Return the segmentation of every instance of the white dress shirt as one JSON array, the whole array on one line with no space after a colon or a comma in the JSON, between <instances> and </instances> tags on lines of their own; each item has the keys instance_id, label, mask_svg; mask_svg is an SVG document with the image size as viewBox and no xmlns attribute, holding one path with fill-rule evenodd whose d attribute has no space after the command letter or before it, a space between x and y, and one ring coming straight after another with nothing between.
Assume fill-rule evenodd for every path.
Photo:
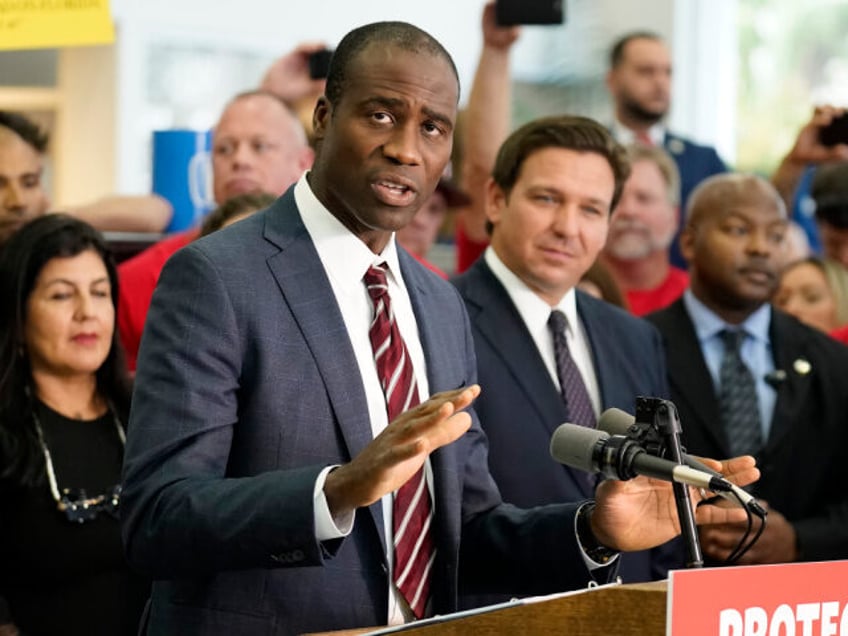
<instances>
[{"instance_id":1,"label":"white dress shirt","mask_svg":"<svg viewBox=\"0 0 848 636\"><path fill-rule=\"evenodd\" d=\"M599 417L601 407L600 390L587 335L579 319L576 306L576 295L573 288L566 293L557 306L552 307L545 302L504 264L490 245L484 253L485 262L504 287L530 333L556 387L561 389L559 382L554 351L553 336L547 323L552 309L558 309L565 314L568 324L566 335L570 354L581 375L595 413L595 418Z\"/></svg>"},{"instance_id":2,"label":"white dress shirt","mask_svg":"<svg viewBox=\"0 0 848 636\"><path fill-rule=\"evenodd\" d=\"M388 424L386 402L377 371L368 331L375 311L362 278L371 265L388 264L387 279L392 308L400 332L412 359L420 401L428 399L429 391L424 354L422 349L416 320L400 269L394 235L380 255L376 255L325 208L315 196L303 174L295 187L294 196L303 221L321 260L343 318L357 362L365 391L373 436L377 436ZM331 519L322 486L331 466L320 474L315 487L315 517L316 537L320 541L346 536L352 530L353 516L343 519ZM400 624L409 619L408 608L390 576L389 611L388 624ZM393 564L392 494L382 497L382 508L390 571ZM425 465L425 473L434 507L432 468L428 459Z\"/></svg>"}]
</instances>

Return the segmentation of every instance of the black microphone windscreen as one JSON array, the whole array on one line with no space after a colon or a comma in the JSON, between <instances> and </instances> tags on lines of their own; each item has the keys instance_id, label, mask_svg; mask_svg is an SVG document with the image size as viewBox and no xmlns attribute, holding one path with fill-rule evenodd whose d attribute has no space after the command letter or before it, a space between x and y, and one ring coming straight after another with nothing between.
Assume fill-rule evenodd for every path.
<instances>
[{"instance_id":1,"label":"black microphone windscreen","mask_svg":"<svg viewBox=\"0 0 848 636\"><path fill-rule=\"evenodd\" d=\"M563 423L555 430L551 438L550 449L551 456L558 462L588 472L598 472L593 460L594 450L597 443L609 437L604 431L568 423Z\"/></svg>"},{"instance_id":2,"label":"black microphone windscreen","mask_svg":"<svg viewBox=\"0 0 848 636\"><path fill-rule=\"evenodd\" d=\"M616 408L610 408L602 412L598 420L598 429L606 432L612 435L627 435L629 429L635 422L635 417L620 409Z\"/></svg>"}]
</instances>

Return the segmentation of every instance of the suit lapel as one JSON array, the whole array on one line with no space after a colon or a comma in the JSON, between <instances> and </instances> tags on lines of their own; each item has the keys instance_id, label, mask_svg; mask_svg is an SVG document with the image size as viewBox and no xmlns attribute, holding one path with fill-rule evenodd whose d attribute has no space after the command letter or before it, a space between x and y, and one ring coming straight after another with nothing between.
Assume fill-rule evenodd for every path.
<instances>
[{"instance_id":1,"label":"suit lapel","mask_svg":"<svg viewBox=\"0 0 848 636\"><path fill-rule=\"evenodd\" d=\"M777 446L793 424L803 420L801 412L805 407L812 384L812 379L816 370L811 368L804 354L804 334L790 328L790 318L773 309L770 330L770 339L772 344L775 369L785 372L785 379L776 386L777 396L769 437L766 443L766 450L771 450Z\"/></svg>"},{"instance_id":2,"label":"suit lapel","mask_svg":"<svg viewBox=\"0 0 848 636\"><path fill-rule=\"evenodd\" d=\"M541 436L548 440L558 426L567 420L566 409L559 392L550 377L549 373L525 324L506 291L482 259L479 259L468 272L468 285L466 289L466 300L469 306L469 317L478 333L501 358L502 363L508 370L512 379L524 395L523 405L535 412L535 417L526 414L523 419L540 428ZM594 491L584 473L562 466L565 475L584 496L591 497Z\"/></svg>"},{"instance_id":3,"label":"suit lapel","mask_svg":"<svg viewBox=\"0 0 848 636\"><path fill-rule=\"evenodd\" d=\"M373 438L364 388L358 373L351 373L358 365L344 322L325 271L294 201L293 188L273 205L266 217L265 238L281 250L266 261L313 356L322 378L350 458L356 457ZM384 546L385 540L380 503L376 502L370 509Z\"/></svg>"},{"instance_id":4,"label":"suit lapel","mask_svg":"<svg viewBox=\"0 0 848 636\"><path fill-rule=\"evenodd\" d=\"M699 426L723 452L724 456L729 456L729 446L721 421L718 402L712 378L707 368L694 326L682 301L678 300L670 306L667 312L670 322L661 328L666 345L669 379L673 393L687 402L689 410L698 421L689 424L689 426ZM688 422L681 422L685 431Z\"/></svg>"},{"instance_id":5,"label":"suit lapel","mask_svg":"<svg viewBox=\"0 0 848 636\"><path fill-rule=\"evenodd\" d=\"M588 296L579 291L576 296L578 314L583 327L587 335L592 358L592 362L599 388L600 394L601 411L614 405L624 404L630 402L632 410L636 395L619 395L623 388L631 385L622 375L623 364L617 364L620 354L615 346L616 337L606 338L608 332L602 316L598 310L598 305Z\"/></svg>"},{"instance_id":6,"label":"suit lapel","mask_svg":"<svg viewBox=\"0 0 848 636\"><path fill-rule=\"evenodd\" d=\"M537 422L543 426L546 434L550 435L566 419L566 411L560 395L523 320L503 287L482 259L473 266L475 279L467 288L467 299L473 306L469 313L473 323L481 335L500 356L503 364L509 371L513 380L525 395L526 401L537 413Z\"/></svg>"}]
</instances>

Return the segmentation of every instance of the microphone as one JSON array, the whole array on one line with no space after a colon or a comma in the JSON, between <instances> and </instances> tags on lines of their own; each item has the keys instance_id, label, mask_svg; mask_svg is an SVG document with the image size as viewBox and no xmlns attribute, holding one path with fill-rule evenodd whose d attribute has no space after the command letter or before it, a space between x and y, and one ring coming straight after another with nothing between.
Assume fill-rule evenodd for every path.
<instances>
[{"instance_id":1,"label":"microphone","mask_svg":"<svg viewBox=\"0 0 848 636\"><path fill-rule=\"evenodd\" d=\"M776 369L764 375L764 379L769 386L776 390L786 381L787 377L786 372L782 369Z\"/></svg>"},{"instance_id":2,"label":"microphone","mask_svg":"<svg viewBox=\"0 0 848 636\"><path fill-rule=\"evenodd\" d=\"M717 491L720 496L736 504L741 501L743 505L761 516L767 514L765 510L751 494L739 487L724 479L722 474L689 455L684 453L683 458L685 465L691 468L722 479L732 487L727 491ZM635 417L618 408L610 408L603 412L598 419L598 429L614 436L618 435L629 436L631 427L635 425Z\"/></svg>"},{"instance_id":3,"label":"microphone","mask_svg":"<svg viewBox=\"0 0 848 636\"><path fill-rule=\"evenodd\" d=\"M666 481L675 482L719 492L731 490L732 485L722 478L648 454L640 445L624 436L611 436L606 432L565 422L556 429L551 439L550 452L553 458L560 463L592 473L599 472L609 478L625 480L641 475Z\"/></svg>"}]
</instances>

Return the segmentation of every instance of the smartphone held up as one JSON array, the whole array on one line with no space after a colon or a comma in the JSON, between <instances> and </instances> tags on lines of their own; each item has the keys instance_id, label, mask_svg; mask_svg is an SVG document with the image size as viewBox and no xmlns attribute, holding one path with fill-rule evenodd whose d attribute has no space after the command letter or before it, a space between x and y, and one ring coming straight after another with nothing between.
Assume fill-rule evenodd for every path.
<instances>
[{"instance_id":1,"label":"smartphone held up","mask_svg":"<svg viewBox=\"0 0 848 636\"><path fill-rule=\"evenodd\" d=\"M543 25L562 24L565 20L564 0L497 0L495 9L497 23L502 26L531 25Z\"/></svg>"}]
</instances>

